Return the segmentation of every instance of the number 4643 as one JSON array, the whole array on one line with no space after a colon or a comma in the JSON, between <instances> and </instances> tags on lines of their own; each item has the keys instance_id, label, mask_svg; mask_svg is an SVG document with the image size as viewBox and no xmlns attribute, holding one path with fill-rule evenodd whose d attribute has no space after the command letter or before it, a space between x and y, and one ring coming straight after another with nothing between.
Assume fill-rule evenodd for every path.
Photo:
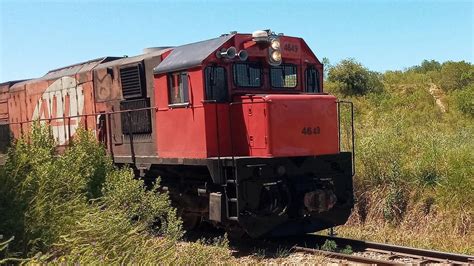
<instances>
[{"instance_id":1,"label":"number 4643","mask_svg":"<svg viewBox=\"0 0 474 266\"><path fill-rule=\"evenodd\" d=\"M320 134L320 127L304 127L301 132L304 135L315 135Z\"/></svg>"}]
</instances>

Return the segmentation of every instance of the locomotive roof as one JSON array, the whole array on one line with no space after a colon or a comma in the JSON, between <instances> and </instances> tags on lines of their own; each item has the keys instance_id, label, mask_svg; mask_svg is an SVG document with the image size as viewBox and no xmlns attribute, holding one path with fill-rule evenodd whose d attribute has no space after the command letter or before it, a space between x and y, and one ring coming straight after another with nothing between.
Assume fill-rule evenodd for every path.
<instances>
[{"instance_id":1,"label":"locomotive roof","mask_svg":"<svg viewBox=\"0 0 474 266\"><path fill-rule=\"evenodd\" d=\"M89 71L93 69L97 66L102 63L108 62L122 58L120 57L102 57L99 58L83 62L52 70L48 71L44 76L37 78L29 79L11 84L10 89L15 89L24 85L25 84L32 83L36 82L40 80L50 80L59 78L65 76L71 76L80 73Z\"/></svg>"},{"instance_id":2,"label":"locomotive roof","mask_svg":"<svg viewBox=\"0 0 474 266\"><path fill-rule=\"evenodd\" d=\"M134 56L128 57L102 57L71 65L55 69L49 71L43 76L38 78L23 80L13 81L9 81L0 83L1 86L6 85L12 89L23 86L24 84L36 82L40 80L50 80L58 78L65 76L72 76L84 72L90 71L96 69L118 65L124 65L138 62L150 57L158 56L170 50L172 48L165 48L160 50Z\"/></svg>"},{"instance_id":3,"label":"locomotive roof","mask_svg":"<svg viewBox=\"0 0 474 266\"><path fill-rule=\"evenodd\" d=\"M230 35L227 35L212 39L189 44L184 45L176 47L173 50L158 66L154 68L154 73L156 74L174 71L181 70L200 65L203 61L217 49L234 36L234 34Z\"/></svg>"},{"instance_id":4,"label":"locomotive roof","mask_svg":"<svg viewBox=\"0 0 474 266\"><path fill-rule=\"evenodd\" d=\"M134 63L139 62L145 59L152 57L158 56L172 49L173 48L164 48L159 50L146 53L135 56L128 57L124 57L117 60L105 63L103 63L96 67L96 69L99 69L113 66L118 65L125 65Z\"/></svg>"},{"instance_id":5,"label":"locomotive roof","mask_svg":"<svg viewBox=\"0 0 474 266\"><path fill-rule=\"evenodd\" d=\"M81 72L84 72L89 71L93 69L100 64L116 60L122 58L120 57L102 57L100 58L99 58L80 63L52 70L42 77L39 79L45 79L47 80L65 76L69 76L77 74Z\"/></svg>"},{"instance_id":6,"label":"locomotive roof","mask_svg":"<svg viewBox=\"0 0 474 266\"><path fill-rule=\"evenodd\" d=\"M23 82L28 80L30 79L23 79L21 80L16 80L8 81L0 83L0 87L6 86L7 88L17 83Z\"/></svg>"}]
</instances>

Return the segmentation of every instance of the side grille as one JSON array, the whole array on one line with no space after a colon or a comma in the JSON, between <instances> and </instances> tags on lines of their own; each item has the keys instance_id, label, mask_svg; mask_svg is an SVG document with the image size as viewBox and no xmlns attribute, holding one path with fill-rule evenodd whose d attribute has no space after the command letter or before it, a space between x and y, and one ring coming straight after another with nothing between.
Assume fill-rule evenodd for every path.
<instances>
[{"instance_id":1,"label":"side grille","mask_svg":"<svg viewBox=\"0 0 474 266\"><path fill-rule=\"evenodd\" d=\"M143 72L140 64L132 66L121 68L120 71L120 76L121 80L123 97L126 99L129 99L143 97L146 95L143 95L145 82Z\"/></svg>"},{"instance_id":2,"label":"side grille","mask_svg":"<svg viewBox=\"0 0 474 266\"><path fill-rule=\"evenodd\" d=\"M11 139L11 134L10 129L8 124L0 124L0 153L5 153L7 150L9 146Z\"/></svg>"},{"instance_id":3,"label":"side grille","mask_svg":"<svg viewBox=\"0 0 474 266\"><path fill-rule=\"evenodd\" d=\"M130 130L132 134L148 134L152 132L151 115L150 110L133 111L134 109L138 109L150 107L150 100L147 98L143 99L131 100L122 101L119 108L123 111L128 110L132 110L130 113L130 119L128 118L129 113L127 112L121 113L121 118L122 130L123 134L128 135ZM131 119L131 124L130 126L130 121Z\"/></svg>"}]
</instances>

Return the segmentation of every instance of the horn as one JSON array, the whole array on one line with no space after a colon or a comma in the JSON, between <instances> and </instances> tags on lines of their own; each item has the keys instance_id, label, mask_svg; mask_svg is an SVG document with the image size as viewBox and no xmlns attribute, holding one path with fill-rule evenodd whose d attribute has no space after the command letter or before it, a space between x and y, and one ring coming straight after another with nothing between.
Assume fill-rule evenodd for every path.
<instances>
[{"instance_id":1,"label":"horn","mask_svg":"<svg viewBox=\"0 0 474 266\"><path fill-rule=\"evenodd\" d=\"M240 50L237 55L241 61L246 61L248 58L248 52L245 50Z\"/></svg>"},{"instance_id":2,"label":"horn","mask_svg":"<svg viewBox=\"0 0 474 266\"><path fill-rule=\"evenodd\" d=\"M216 55L218 59L219 58L225 57L226 58L231 59L235 57L237 52L236 53L236 48L232 46L225 50L226 49L220 50L222 51L217 51Z\"/></svg>"}]
</instances>

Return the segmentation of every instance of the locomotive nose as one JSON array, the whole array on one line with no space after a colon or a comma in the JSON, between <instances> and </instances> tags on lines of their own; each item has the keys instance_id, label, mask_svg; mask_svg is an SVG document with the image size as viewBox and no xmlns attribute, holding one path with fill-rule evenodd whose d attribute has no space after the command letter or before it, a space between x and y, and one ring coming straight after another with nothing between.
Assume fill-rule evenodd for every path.
<instances>
[{"instance_id":1,"label":"locomotive nose","mask_svg":"<svg viewBox=\"0 0 474 266\"><path fill-rule=\"evenodd\" d=\"M247 135L247 139L249 150L249 155L255 155L269 157L313 156L339 153L338 119L336 97L329 95L301 94L297 95L279 94L270 94L261 97L261 101L253 99L252 103L247 104L242 107L248 109L241 112L247 117L240 119L246 124L245 131L242 135Z\"/></svg>"},{"instance_id":2,"label":"locomotive nose","mask_svg":"<svg viewBox=\"0 0 474 266\"><path fill-rule=\"evenodd\" d=\"M337 105L335 97L328 95L268 95L264 97L268 104L268 137L269 149L272 156L312 156L328 154L335 154L339 152Z\"/></svg>"}]
</instances>

